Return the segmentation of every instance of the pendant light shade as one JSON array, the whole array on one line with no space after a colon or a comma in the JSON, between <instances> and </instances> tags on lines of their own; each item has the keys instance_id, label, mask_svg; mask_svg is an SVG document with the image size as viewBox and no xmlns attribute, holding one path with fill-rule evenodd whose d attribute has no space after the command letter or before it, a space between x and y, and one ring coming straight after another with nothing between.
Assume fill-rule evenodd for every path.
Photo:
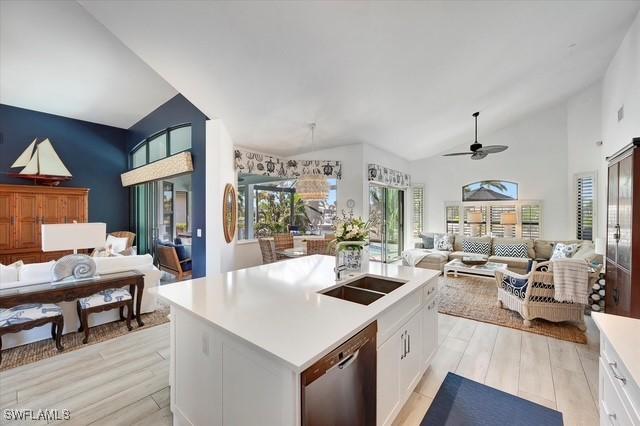
<instances>
[{"instance_id":1,"label":"pendant light shade","mask_svg":"<svg viewBox=\"0 0 640 426\"><path fill-rule=\"evenodd\" d=\"M320 174L311 174L307 175L302 175L298 180L295 187L297 193L304 201L323 201L327 199L329 194L329 186L326 177ZM311 131L311 147L313 150L314 142L314 134L316 123L310 123L309 127Z\"/></svg>"},{"instance_id":2,"label":"pendant light shade","mask_svg":"<svg viewBox=\"0 0 640 426\"><path fill-rule=\"evenodd\" d=\"M327 199L329 194L329 185L325 176L319 175L304 175L299 178L296 184L296 192L304 201L323 201Z\"/></svg>"}]
</instances>

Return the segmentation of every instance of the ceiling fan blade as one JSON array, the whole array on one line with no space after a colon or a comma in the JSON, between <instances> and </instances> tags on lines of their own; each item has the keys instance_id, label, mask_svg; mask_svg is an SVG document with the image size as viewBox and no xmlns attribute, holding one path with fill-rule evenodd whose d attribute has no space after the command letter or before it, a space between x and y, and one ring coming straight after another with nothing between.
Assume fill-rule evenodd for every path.
<instances>
[{"instance_id":1,"label":"ceiling fan blade","mask_svg":"<svg viewBox=\"0 0 640 426\"><path fill-rule=\"evenodd\" d=\"M499 145L488 145L490 146L485 146L476 151L476 152L480 152L488 154L492 154L502 152L509 148L507 147L509 146Z\"/></svg>"},{"instance_id":2,"label":"ceiling fan blade","mask_svg":"<svg viewBox=\"0 0 640 426\"><path fill-rule=\"evenodd\" d=\"M459 153L455 153L443 154L443 156L456 156L467 155L471 155L475 153L471 152L457 152Z\"/></svg>"},{"instance_id":3,"label":"ceiling fan blade","mask_svg":"<svg viewBox=\"0 0 640 426\"><path fill-rule=\"evenodd\" d=\"M476 151L471 157L472 160L480 160L486 157L487 157L488 153L479 151Z\"/></svg>"}]
</instances>

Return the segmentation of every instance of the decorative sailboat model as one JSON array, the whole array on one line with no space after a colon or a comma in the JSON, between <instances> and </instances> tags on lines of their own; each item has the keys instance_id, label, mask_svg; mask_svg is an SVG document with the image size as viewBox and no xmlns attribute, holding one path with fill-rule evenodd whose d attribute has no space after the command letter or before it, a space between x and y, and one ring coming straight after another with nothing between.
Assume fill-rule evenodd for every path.
<instances>
[{"instance_id":1,"label":"decorative sailboat model","mask_svg":"<svg viewBox=\"0 0 640 426\"><path fill-rule=\"evenodd\" d=\"M70 180L72 176L57 154L48 138L38 143L36 138L18 158L12 165L11 168L15 168L24 167L19 173L9 173L10 176L31 180L44 185L55 186L64 181Z\"/></svg>"}]
</instances>

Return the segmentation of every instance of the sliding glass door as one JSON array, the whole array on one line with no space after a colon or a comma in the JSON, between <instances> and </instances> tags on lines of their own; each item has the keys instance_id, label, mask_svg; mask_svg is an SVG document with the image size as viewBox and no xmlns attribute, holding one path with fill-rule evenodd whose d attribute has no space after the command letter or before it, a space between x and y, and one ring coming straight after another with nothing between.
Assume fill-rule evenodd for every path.
<instances>
[{"instance_id":1,"label":"sliding glass door","mask_svg":"<svg viewBox=\"0 0 640 426\"><path fill-rule=\"evenodd\" d=\"M387 263L400 259L404 246L404 191L399 189L375 185L370 185L369 194L369 216L373 221L373 225L370 232L370 259Z\"/></svg>"}]
</instances>

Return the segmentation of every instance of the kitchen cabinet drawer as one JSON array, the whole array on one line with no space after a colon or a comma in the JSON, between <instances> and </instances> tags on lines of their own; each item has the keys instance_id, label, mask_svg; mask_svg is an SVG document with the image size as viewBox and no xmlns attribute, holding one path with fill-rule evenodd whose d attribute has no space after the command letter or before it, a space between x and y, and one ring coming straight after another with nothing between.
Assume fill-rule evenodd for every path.
<instances>
[{"instance_id":1,"label":"kitchen cabinet drawer","mask_svg":"<svg viewBox=\"0 0 640 426\"><path fill-rule=\"evenodd\" d=\"M434 297L437 291L437 280L435 279L431 279L424 287L424 302L428 301L431 297Z\"/></svg>"},{"instance_id":2,"label":"kitchen cabinet drawer","mask_svg":"<svg viewBox=\"0 0 640 426\"><path fill-rule=\"evenodd\" d=\"M599 391L600 395L600 426L622 426L639 425L639 420L630 415L623 402L623 398L616 383L618 380L613 377L605 361L601 357L600 362L599 382L600 381Z\"/></svg>"},{"instance_id":3,"label":"kitchen cabinet drawer","mask_svg":"<svg viewBox=\"0 0 640 426\"><path fill-rule=\"evenodd\" d=\"M601 339L601 368L606 370L613 381L629 411L637 418L640 418L640 389L637 384L633 381L632 377L626 367L622 362L604 335Z\"/></svg>"},{"instance_id":4,"label":"kitchen cabinet drawer","mask_svg":"<svg viewBox=\"0 0 640 426\"><path fill-rule=\"evenodd\" d=\"M420 288L393 305L390 309L382 313L378 320L378 347L382 344L403 324L414 314L421 308L423 299L423 288Z\"/></svg>"}]
</instances>

